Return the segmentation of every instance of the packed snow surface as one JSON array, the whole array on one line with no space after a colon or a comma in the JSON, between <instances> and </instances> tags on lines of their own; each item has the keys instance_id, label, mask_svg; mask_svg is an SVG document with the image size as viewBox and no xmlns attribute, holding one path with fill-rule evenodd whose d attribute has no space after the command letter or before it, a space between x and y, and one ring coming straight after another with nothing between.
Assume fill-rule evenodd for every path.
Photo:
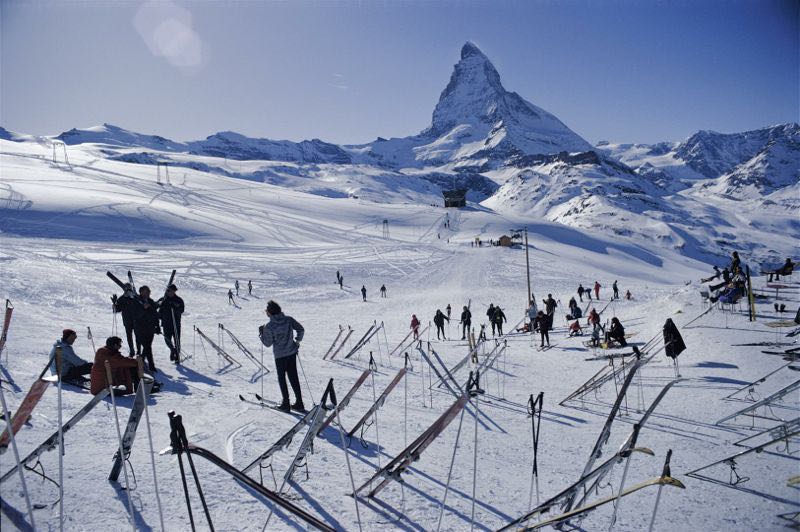
<instances>
[{"instance_id":1,"label":"packed snow surface","mask_svg":"<svg viewBox=\"0 0 800 532\"><path fill-rule=\"evenodd\" d=\"M548 351L538 351L539 335L490 336L477 359L483 364L498 341L504 353L480 379L483 394L472 399L463 419L458 416L403 474L404 484L392 482L374 498L353 499L349 468L357 488L421 434L455 401L414 347L408 347L409 371L369 425L351 440L346 461L337 424L328 426L284 490L285 497L338 530L366 530L436 530L452 459L454 464L441 523L442 530L467 530L473 524L479 530L497 530L536 505L537 493L531 486L532 448L528 398L545 392L537 458L541 502L578 480L615 399L621 380L609 382L580 401L558 403L608 364L604 351L583 347L587 337L567 338L564 315L579 283L588 288L600 281L600 300L581 304L620 318L635 345L656 355L633 380L597 464L613 455L660 391L675 378L676 369L660 350L663 321L673 319L689 348L678 358L682 379L671 388L642 429L637 444L654 454L633 453L624 486L659 476L667 451L672 449L671 472L687 489L663 488L655 530L776 530L787 522L777 516L798 511L798 491L786 482L797 473L797 437L736 459L736 473L749 480L731 486L731 467L725 464L703 471L717 483L686 476L691 471L747 449L734 443L798 416L797 391L758 413L718 425L717 421L798 380L799 373L781 357L761 351L782 351L797 345L785 329L766 326L791 314L775 314L772 303L785 303L794 315L800 296L796 277L780 280L789 288L766 290L756 306L758 320L749 323L745 307L705 314L698 279L709 275L711 266L658 241L613 235L603 228L546 221L566 216L528 185L558 180L560 193L569 194L564 169L504 177L526 184L536 213L474 204L463 210L435 208L438 191L416 182L376 178L370 169L357 176L321 166L304 188L208 170L228 163L236 175L251 161L224 161L212 154L172 155L191 164L170 167L169 182L156 166L106 157L101 138L57 152L47 142L0 140L3 198L1 215L0 286L15 308L2 361L4 394L13 412L45 364L51 346L67 326L79 332L76 353L91 361L93 346L85 334L90 326L96 346L123 327L112 315L109 297L120 290L104 274L108 270L123 278L129 269L137 285L148 284L159 297L172 269L187 310L183 320L184 365L173 366L160 336L153 344L163 390L150 399L149 410L160 496L167 530L190 529L177 456L158 452L170 446L168 411L182 415L189 440L242 469L296 423L295 417L240 401L238 397L279 399L271 350L262 351L271 373L263 376L226 336L220 345L243 366L229 365L194 333L195 326L216 342L221 323L260 359L258 326L266 322L265 303L272 298L306 328L300 354L304 402L311 407L331 378L341 399L373 357L378 367L340 415L345 431L354 425L404 364L403 353L389 354L407 334L412 313L426 326L437 309L454 308L443 340L426 331L421 348L434 350L450 369L469 352L457 324L462 307L469 304L477 331L491 302L505 310L507 334L523 319L527 301L525 249L490 247L485 242L527 225L532 290L538 303L550 292L559 301ZM136 482L129 493L107 479L117 441L111 402L105 400L65 436L64 473L65 530L129 530L127 499L132 496L137 530L160 529L145 425L140 426L130 459ZM197 455L193 458L216 530L261 530L272 506ZM57 429L57 387L51 386L16 439L23 456ZM26 469L37 529L59 529L58 487ZM642 530L649 526L657 491L653 486L620 500L615 530ZM22 528L28 517L19 479L15 476L2 483L2 529ZM303 438L304 432L250 475L272 490L279 485ZM609 504L570 523L588 530L608 528L614 508ZM65 420L90 399L87 392L65 385L62 397ZM588 501L619 490L625 462L617 464ZM270 520L269 530L304 530L304 524L280 509ZM341 327L355 331L335 360L322 360ZM385 327L349 360L343 356L374 322ZM786 235L761 228L761 244L785 251ZM351 185L397 196L395 201L379 201L345 191ZM194 520L200 530L208 527L188 470ZM58 478L58 452L50 451L40 458L46 476ZM126 421L133 399L117 399L120 422ZM724 397L774 371L773 375L731 400ZM234 306L228 303L227 292L238 279L242 288ZM633 299L610 300L613 281ZM0 473L15 463L11 451L0 455ZM625 223L664 228L644 215ZM474 364L453 375L463 387ZM628 177L616 169L612 188ZM323 185L344 194L316 194ZM761 444L772 438L759 436L744 443ZM335 281L337 269L345 277L342 290ZM756 288L764 288L765 277L754 277ZM125 147L114 154L142 152ZM507 190L497 199L513 200ZM643 198L636 212L648 210ZM378 296L383 283L389 297Z\"/></svg>"}]
</instances>

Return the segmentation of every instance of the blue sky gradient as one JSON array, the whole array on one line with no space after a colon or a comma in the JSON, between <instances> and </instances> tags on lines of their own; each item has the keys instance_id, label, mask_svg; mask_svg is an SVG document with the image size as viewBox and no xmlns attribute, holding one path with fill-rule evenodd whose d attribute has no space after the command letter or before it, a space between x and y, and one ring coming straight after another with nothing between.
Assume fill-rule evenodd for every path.
<instances>
[{"instance_id":1,"label":"blue sky gradient","mask_svg":"<svg viewBox=\"0 0 800 532\"><path fill-rule=\"evenodd\" d=\"M536 1L258 2L254 1L159 3L155 6L137 2L57 2L0 0L0 125L20 133L47 134L109 122L138 132L158 134L177 140L197 140L218 131L233 130L250 136L296 140L316 138L339 143L362 143L376 138L414 134L428 126L434 107L466 40L476 43L497 67L505 87L552 113L589 141L650 142L679 140L702 128L731 133L800 119L800 4L797 0L671 1Z\"/></svg>"}]
</instances>

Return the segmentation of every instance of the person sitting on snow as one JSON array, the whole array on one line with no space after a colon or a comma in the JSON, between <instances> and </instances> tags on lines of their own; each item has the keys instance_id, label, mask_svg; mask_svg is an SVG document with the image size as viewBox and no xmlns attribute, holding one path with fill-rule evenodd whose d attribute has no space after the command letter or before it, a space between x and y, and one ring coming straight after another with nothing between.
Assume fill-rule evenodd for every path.
<instances>
[{"instance_id":1,"label":"person sitting on snow","mask_svg":"<svg viewBox=\"0 0 800 532\"><path fill-rule=\"evenodd\" d=\"M624 328L617 317L613 317L611 321L611 325L610 329L607 333L606 337L606 341L609 342L612 340L618 342L623 348L627 345Z\"/></svg>"},{"instance_id":2,"label":"person sitting on snow","mask_svg":"<svg viewBox=\"0 0 800 532\"><path fill-rule=\"evenodd\" d=\"M583 334L583 331L579 323L579 320L576 320L570 325L569 330L569 337L581 335Z\"/></svg>"},{"instance_id":3,"label":"person sitting on snow","mask_svg":"<svg viewBox=\"0 0 800 532\"><path fill-rule=\"evenodd\" d=\"M61 348L61 373L62 381L73 383L79 385L89 381L84 376L90 374L92 369L92 363L85 361L76 354L72 346L77 338L77 333L71 329L67 328L62 331L62 337L56 341L51 350L50 355L52 361L50 365L50 371L52 375L57 375L57 367L55 357L56 349Z\"/></svg>"},{"instance_id":4,"label":"person sitting on snow","mask_svg":"<svg viewBox=\"0 0 800 532\"><path fill-rule=\"evenodd\" d=\"M116 393L120 395L125 395L133 393L138 382L138 364L135 358L124 357L120 352L122 341L119 337L113 336L106 339L106 345L97 350L91 372L91 393L95 395L108 387L105 364L106 360L110 364L113 381L110 385L114 386L123 385L125 389Z\"/></svg>"}]
</instances>

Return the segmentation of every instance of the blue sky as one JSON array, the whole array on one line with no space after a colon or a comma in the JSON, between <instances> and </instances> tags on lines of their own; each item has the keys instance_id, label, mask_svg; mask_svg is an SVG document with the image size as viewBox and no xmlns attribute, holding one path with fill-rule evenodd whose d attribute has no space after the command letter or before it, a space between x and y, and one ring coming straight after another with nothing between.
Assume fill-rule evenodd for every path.
<instances>
[{"instance_id":1,"label":"blue sky","mask_svg":"<svg viewBox=\"0 0 800 532\"><path fill-rule=\"evenodd\" d=\"M156 3L95 1L67 2L0 0L0 125L18 132L49 134L106 122L144 133L156 133L177 140L199 139L218 131L233 130L250 136L297 140L315 137L338 143L361 143L382 136L406 136L424 129L467 39L477 44L496 66L505 87L552 113L589 141L648 142L679 140L702 128L730 133L800 119L800 3L796 0L702 1L440 1L349 2L327 1L261 2L253 1Z\"/></svg>"}]
</instances>

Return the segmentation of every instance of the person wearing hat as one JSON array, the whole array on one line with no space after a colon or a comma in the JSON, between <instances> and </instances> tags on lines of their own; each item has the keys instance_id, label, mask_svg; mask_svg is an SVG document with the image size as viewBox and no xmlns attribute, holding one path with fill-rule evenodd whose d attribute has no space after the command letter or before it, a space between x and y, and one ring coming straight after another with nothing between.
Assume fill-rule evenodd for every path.
<instances>
[{"instance_id":1,"label":"person wearing hat","mask_svg":"<svg viewBox=\"0 0 800 532\"><path fill-rule=\"evenodd\" d=\"M165 295L158 302L158 311L164 340L170 351L170 360L180 365L181 325L181 317L184 311L184 301L176 294L177 288L175 284L170 284L167 289Z\"/></svg>"},{"instance_id":2,"label":"person wearing hat","mask_svg":"<svg viewBox=\"0 0 800 532\"><path fill-rule=\"evenodd\" d=\"M57 371L55 356L56 349L61 348L61 354L62 380L66 382L70 382L80 385L89 380L83 377L91 373L92 367L92 363L85 361L76 354L72 346L77 338L77 333L71 329L67 328L62 331L62 337L56 341L50 353L51 362L50 367L51 374L56 375Z\"/></svg>"},{"instance_id":3,"label":"person wearing hat","mask_svg":"<svg viewBox=\"0 0 800 532\"><path fill-rule=\"evenodd\" d=\"M146 285L139 287L139 296L135 300L135 306L134 331L136 335L137 342L141 344L142 351L140 356L147 361L151 374L157 371L155 366L152 349L152 343L156 334L160 334L158 309L157 304L154 300L150 298L151 291Z\"/></svg>"},{"instance_id":4,"label":"person wearing hat","mask_svg":"<svg viewBox=\"0 0 800 532\"><path fill-rule=\"evenodd\" d=\"M120 352L122 341L119 337L114 336L107 338L104 346L97 350L91 372L91 393L95 395L108 387L106 375L105 362L108 361L110 365L113 379L112 386L124 386L124 390L115 393L119 395L125 395L133 393L135 389L134 385L138 382L138 362L133 358L124 357Z\"/></svg>"},{"instance_id":5,"label":"person wearing hat","mask_svg":"<svg viewBox=\"0 0 800 532\"><path fill-rule=\"evenodd\" d=\"M269 318L269 322L259 327L259 333L261 341L266 347L273 347L273 351L282 401L278 409L286 412L290 411L289 394L286 382L287 375L296 399L290 409L301 412L305 412L297 370L297 356L300 343L304 335L304 327L292 317L284 315L278 303L271 300L267 303L266 312Z\"/></svg>"},{"instance_id":6,"label":"person wearing hat","mask_svg":"<svg viewBox=\"0 0 800 532\"><path fill-rule=\"evenodd\" d=\"M125 283L125 289L123 295L118 297L115 293L111 298L114 312L121 313L124 329L125 327L127 341L129 349L129 354L132 356L141 352L141 346L138 337L134 345L134 325L136 310L136 295L130 283Z\"/></svg>"}]
</instances>

